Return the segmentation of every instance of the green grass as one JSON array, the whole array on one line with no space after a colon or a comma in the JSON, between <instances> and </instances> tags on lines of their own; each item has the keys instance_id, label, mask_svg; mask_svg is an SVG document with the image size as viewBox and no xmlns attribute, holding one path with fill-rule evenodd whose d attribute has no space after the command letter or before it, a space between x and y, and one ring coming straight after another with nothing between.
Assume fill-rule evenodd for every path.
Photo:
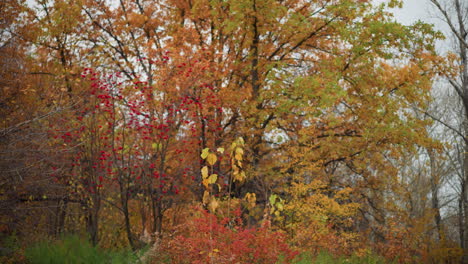
<instances>
[{"instance_id":1,"label":"green grass","mask_svg":"<svg viewBox=\"0 0 468 264\"><path fill-rule=\"evenodd\" d=\"M297 260L292 263L297 264L389 264L394 263L388 261L381 257L376 255L370 255L362 257L352 256L340 256L336 257L326 252L322 252L316 256L312 256L311 254L302 254L295 259Z\"/></svg>"},{"instance_id":2,"label":"green grass","mask_svg":"<svg viewBox=\"0 0 468 264\"><path fill-rule=\"evenodd\" d=\"M60 240L54 241L45 241L37 243L26 249L25 254L28 263L35 264L108 264L121 264L140 263L137 256L132 251L106 251L93 246L86 240L81 239L77 236L67 236ZM333 256L325 251L315 256L305 253L297 257L293 264L389 264L393 263L379 256L371 254L363 257L351 256Z\"/></svg>"},{"instance_id":3,"label":"green grass","mask_svg":"<svg viewBox=\"0 0 468 264\"><path fill-rule=\"evenodd\" d=\"M105 251L93 246L86 240L81 239L77 236L69 236L57 241L44 241L36 244L26 249L25 256L29 263L34 264L89 264L87 263L100 264L108 263L111 264L119 264L138 263L138 257L130 251Z\"/></svg>"}]
</instances>

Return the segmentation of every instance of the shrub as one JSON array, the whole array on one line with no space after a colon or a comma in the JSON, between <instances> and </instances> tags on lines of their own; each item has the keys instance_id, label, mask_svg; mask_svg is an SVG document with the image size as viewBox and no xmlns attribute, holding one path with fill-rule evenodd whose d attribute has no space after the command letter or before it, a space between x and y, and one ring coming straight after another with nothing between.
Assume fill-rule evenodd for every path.
<instances>
[{"instance_id":1,"label":"shrub","mask_svg":"<svg viewBox=\"0 0 468 264\"><path fill-rule=\"evenodd\" d=\"M242 226L242 222L239 217L232 219L225 218L221 219L214 215L205 211L201 211L201 216L190 221L186 225L181 235L178 235L163 244L160 251L166 253L171 263L191 263L195 264L200 263L262 263L260 264L277 263L282 256L283 262L290 263L296 253L290 250L285 240L285 236L278 232L274 232L270 230L267 223L258 228L246 228Z\"/></svg>"}]
</instances>

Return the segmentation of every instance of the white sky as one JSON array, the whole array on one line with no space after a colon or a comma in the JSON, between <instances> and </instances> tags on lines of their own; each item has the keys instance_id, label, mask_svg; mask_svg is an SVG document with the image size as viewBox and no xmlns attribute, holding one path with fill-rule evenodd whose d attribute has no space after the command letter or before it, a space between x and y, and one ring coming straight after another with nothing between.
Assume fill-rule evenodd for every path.
<instances>
[{"instance_id":1,"label":"white sky","mask_svg":"<svg viewBox=\"0 0 468 264\"><path fill-rule=\"evenodd\" d=\"M399 9L393 10L395 17L402 23L407 24L411 24L419 19L429 23L435 23L440 22L433 18L430 14L433 13L434 9L431 4L429 0L403 0L403 8Z\"/></svg>"},{"instance_id":2,"label":"white sky","mask_svg":"<svg viewBox=\"0 0 468 264\"><path fill-rule=\"evenodd\" d=\"M393 9L392 12L394 13L397 20L406 25L411 24L419 19L428 22L430 22L426 20L430 20L430 13L434 10L429 0L403 0L403 9ZM384 2L388 2L390 0L373 0L374 3L379 4Z\"/></svg>"},{"instance_id":3,"label":"white sky","mask_svg":"<svg viewBox=\"0 0 468 264\"><path fill-rule=\"evenodd\" d=\"M403 0L403 9L395 9L391 10L394 14L397 21L401 23L406 25L410 25L419 20L434 25L435 29L440 31L444 33L448 33L448 27L442 19L438 12L430 1L431 0ZM440 51L447 51L450 40L448 39L436 45ZM389 0L374 0L375 3L387 2Z\"/></svg>"}]
</instances>

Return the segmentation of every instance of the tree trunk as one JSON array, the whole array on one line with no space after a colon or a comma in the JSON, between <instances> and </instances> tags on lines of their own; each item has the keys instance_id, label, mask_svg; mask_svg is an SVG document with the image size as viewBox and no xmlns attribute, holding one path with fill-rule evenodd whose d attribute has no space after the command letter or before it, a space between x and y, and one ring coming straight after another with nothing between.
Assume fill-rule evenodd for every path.
<instances>
[{"instance_id":1,"label":"tree trunk","mask_svg":"<svg viewBox=\"0 0 468 264\"><path fill-rule=\"evenodd\" d=\"M462 199L459 199L458 202L459 216L458 214L459 230L460 248L464 248L464 226L463 224L464 220L463 203Z\"/></svg>"},{"instance_id":2,"label":"tree trunk","mask_svg":"<svg viewBox=\"0 0 468 264\"><path fill-rule=\"evenodd\" d=\"M60 235L63 231L64 230L65 222L67 207L68 203L66 199L63 199L58 202L57 212L56 219L55 234L56 236Z\"/></svg>"},{"instance_id":3,"label":"tree trunk","mask_svg":"<svg viewBox=\"0 0 468 264\"><path fill-rule=\"evenodd\" d=\"M442 235L441 217L440 210L440 206L438 194L440 183L440 179L439 174L436 170L436 159L432 150L428 150L429 154L430 161L431 177L431 193L432 197L431 201L432 205L432 208L434 212L434 220L436 225L437 231L437 237L439 241L441 241L443 236Z\"/></svg>"},{"instance_id":4,"label":"tree trunk","mask_svg":"<svg viewBox=\"0 0 468 264\"><path fill-rule=\"evenodd\" d=\"M161 202L158 202L154 201L152 211L153 209L153 233L158 235L159 238L161 236L163 215Z\"/></svg>"},{"instance_id":5,"label":"tree trunk","mask_svg":"<svg viewBox=\"0 0 468 264\"><path fill-rule=\"evenodd\" d=\"M133 236L131 230L131 226L129 213L128 204L128 193L127 188L123 187L124 183L120 181L120 194L121 198L122 210L124 215L125 227L126 232L128 241L132 250L135 250L135 245L133 240Z\"/></svg>"},{"instance_id":6,"label":"tree trunk","mask_svg":"<svg viewBox=\"0 0 468 264\"><path fill-rule=\"evenodd\" d=\"M135 245L133 240L133 236L132 234L130 220L128 206L128 201L129 200L125 199L126 200L123 204L123 210L125 223L125 227L127 235L127 238L132 249L133 250L135 250Z\"/></svg>"},{"instance_id":7,"label":"tree trunk","mask_svg":"<svg viewBox=\"0 0 468 264\"><path fill-rule=\"evenodd\" d=\"M92 208L88 208L87 221L87 231L90 237L90 240L93 246L97 245L98 241L98 234L99 218L98 209L91 207Z\"/></svg>"},{"instance_id":8,"label":"tree trunk","mask_svg":"<svg viewBox=\"0 0 468 264\"><path fill-rule=\"evenodd\" d=\"M463 216L462 214L463 224L462 222L463 230L463 234L460 234L461 239L462 243L461 244L464 251L463 259L463 263L468 263L468 221L468 194L466 188L466 184L468 181L468 145L465 141L465 146L464 151L465 149L463 164L463 177L461 185L462 189L461 192L462 210ZM465 131L468 131L467 120L465 120Z\"/></svg>"}]
</instances>

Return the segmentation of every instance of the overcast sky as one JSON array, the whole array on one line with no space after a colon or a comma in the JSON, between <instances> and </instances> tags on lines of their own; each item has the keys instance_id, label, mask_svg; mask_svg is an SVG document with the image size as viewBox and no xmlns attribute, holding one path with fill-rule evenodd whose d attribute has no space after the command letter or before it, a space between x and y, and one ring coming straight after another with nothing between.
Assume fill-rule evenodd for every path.
<instances>
[{"instance_id":1,"label":"overcast sky","mask_svg":"<svg viewBox=\"0 0 468 264\"><path fill-rule=\"evenodd\" d=\"M432 16L429 14L434 13L434 9L431 4L429 0L404 0L403 2L404 4L402 9L394 9L393 11L397 19L401 22L405 24L411 24L420 19L426 22L434 23L439 22Z\"/></svg>"},{"instance_id":2,"label":"overcast sky","mask_svg":"<svg viewBox=\"0 0 468 264\"><path fill-rule=\"evenodd\" d=\"M410 25L419 20L428 23L433 24L436 30L442 31L444 33L448 33L448 26L441 20L440 16L430 0L403 0L403 9L394 9L390 10L394 13L396 19L401 23L406 25ZM448 49L449 40L446 40L437 44L439 50L443 51ZM374 0L375 3L387 2L389 0Z\"/></svg>"},{"instance_id":3,"label":"overcast sky","mask_svg":"<svg viewBox=\"0 0 468 264\"><path fill-rule=\"evenodd\" d=\"M392 9L391 11L395 14L395 18L400 22L407 25L411 24L419 20L429 23L433 24L440 30L445 29L443 21L439 18L437 13L432 3L428 0L403 0L403 9ZM375 3L387 2L389 0L374 0Z\"/></svg>"}]
</instances>

